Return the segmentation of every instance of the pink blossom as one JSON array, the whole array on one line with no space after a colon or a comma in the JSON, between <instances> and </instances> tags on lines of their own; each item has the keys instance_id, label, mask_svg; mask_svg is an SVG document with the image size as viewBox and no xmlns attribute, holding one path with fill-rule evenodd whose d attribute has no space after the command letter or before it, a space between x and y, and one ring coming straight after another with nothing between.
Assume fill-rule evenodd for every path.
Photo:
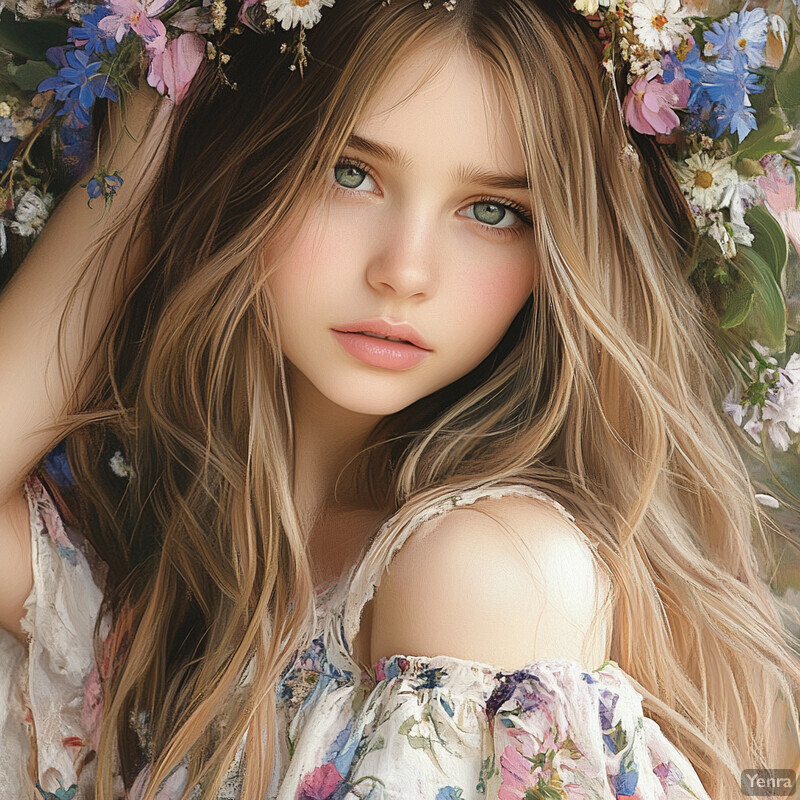
<instances>
[{"instance_id":1,"label":"pink blossom","mask_svg":"<svg viewBox=\"0 0 800 800\"><path fill-rule=\"evenodd\" d=\"M765 196L765 201L770 211L783 228L796 250L800 253L800 210L797 205L793 170L780 154L773 153L763 157L760 162L767 173L756 179Z\"/></svg>"},{"instance_id":2,"label":"pink blossom","mask_svg":"<svg viewBox=\"0 0 800 800\"><path fill-rule=\"evenodd\" d=\"M315 768L312 772L305 775L297 791L296 800L326 800L331 797L341 784L343 777L332 761Z\"/></svg>"},{"instance_id":3,"label":"pink blossom","mask_svg":"<svg viewBox=\"0 0 800 800\"><path fill-rule=\"evenodd\" d=\"M167 34L164 24L156 17L169 5L169 0L157 0L151 3L141 0L110 0L109 6L112 13L101 19L98 24L98 28L114 38L118 43L131 29L143 38L146 44L151 41Z\"/></svg>"},{"instance_id":4,"label":"pink blossom","mask_svg":"<svg viewBox=\"0 0 800 800\"><path fill-rule=\"evenodd\" d=\"M627 122L637 131L644 134L668 134L681 124L673 109L677 107L685 107L688 101L690 92L690 82L688 78L681 78L665 83L660 75L649 81L641 75L630 88L624 102L624 109Z\"/></svg>"},{"instance_id":5,"label":"pink blossom","mask_svg":"<svg viewBox=\"0 0 800 800\"><path fill-rule=\"evenodd\" d=\"M757 182L764 192L766 201L769 205L771 210L776 213L796 208L796 198L793 171L790 165L784 161L783 157L777 153L770 153L762 158L760 163L765 170L766 174L757 178Z\"/></svg>"},{"instance_id":6,"label":"pink blossom","mask_svg":"<svg viewBox=\"0 0 800 800\"><path fill-rule=\"evenodd\" d=\"M205 55L205 42L201 37L193 33L186 33L174 39L169 40L164 47L150 52L151 59L147 77L147 83L162 94L167 94L173 102L178 103L182 100Z\"/></svg>"},{"instance_id":7,"label":"pink blossom","mask_svg":"<svg viewBox=\"0 0 800 800\"><path fill-rule=\"evenodd\" d=\"M531 761L527 759L510 744L504 750L500 758L500 767L501 785L498 792L498 800L522 800L528 788L530 788Z\"/></svg>"}]
</instances>

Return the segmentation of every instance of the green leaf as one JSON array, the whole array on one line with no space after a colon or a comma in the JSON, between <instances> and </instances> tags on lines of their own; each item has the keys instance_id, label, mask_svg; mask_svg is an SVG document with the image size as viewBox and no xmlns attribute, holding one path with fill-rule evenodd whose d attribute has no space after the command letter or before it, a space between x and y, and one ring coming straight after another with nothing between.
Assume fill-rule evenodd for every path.
<instances>
[{"instance_id":1,"label":"green leaf","mask_svg":"<svg viewBox=\"0 0 800 800\"><path fill-rule=\"evenodd\" d=\"M43 79L57 75L57 68L45 61L37 61L29 60L25 64L18 66L11 64L8 67L8 72L12 80L17 87L23 90L35 92Z\"/></svg>"},{"instance_id":2,"label":"green leaf","mask_svg":"<svg viewBox=\"0 0 800 800\"><path fill-rule=\"evenodd\" d=\"M758 160L768 153L779 152L787 149L792 143L788 141L775 141L776 137L786 133L788 128L781 116L773 111L760 121L758 129L749 133L744 141L738 148L736 152L737 159L746 159Z\"/></svg>"},{"instance_id":3,"label":"green leaf","mask_svg":"<svg viewBox=\"0 0 800 800\"><path fill-rule=\"evenodd\" d=\"M783 294L770 266L759 253L749 247L741 246L737 254L736 263L740 273L753 289L754 293L753 308L747 319L747 327L751 334L751 338L755 338L762 344L781 353L785 347L787 311Z\"/></svg>"},{"instance_id":4,"label":"green leaf","mask_svg":"<svg viewBox=\"0 0 800 800\"><path fill-rule=\"evenodd\" d=\"M800 105L800 40L798 40L796 26L792 24L786 54L777 72L774 85L777 98L783 108L794 108Z\"/></svg>"},{"instance_id":5,"label":"green leaf","mask_svg":"<svg viewBox=\"0 0 800 800\"><path fill-rule=\"evenodd\" d=\"M35 61L45 61L47 49L52 46L63 45L67 43L68 28L72 24L65 18L56 16L35 20L15 20L13 13L4 8L0 14L0 47L10 52L16 56Z\"/></svg>"},{"instance_id":6,"label":"green leaf","mask_svg":"<svg viewBox=\"0 0 800 800\"><path fill-rule=\"evenodd\" d=\"M754 236L751 249L758 253L770 267L777 284L781 286L781 277L788 260L788 241L786 233L781 226L764 206L753 206L745 215L745 221L750 228Z\"/></svg>"},{"instance_id":7,"label":"green leaf","mask_svg":"<svg viewBox=\"0 0 800 800\"><path fill-rule=\"evenodd\" d=\"M752 309L754 301L755 295L754 289L746 282L742 287L728 294L725 311L720 320L720 328L727 329L739 326L747 319Z\"/></svg>"}]
</instances>

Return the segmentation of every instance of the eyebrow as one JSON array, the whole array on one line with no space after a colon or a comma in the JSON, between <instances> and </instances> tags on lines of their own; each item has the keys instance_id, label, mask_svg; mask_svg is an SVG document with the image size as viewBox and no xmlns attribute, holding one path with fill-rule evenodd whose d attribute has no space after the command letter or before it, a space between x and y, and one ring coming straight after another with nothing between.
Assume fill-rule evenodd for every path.
<instances>
[{"instance_id":1,"label":"eyebrow","mask_svg":"<svg viewBox=\"0 0 800 800\"><path fill-rule=\"evenodd\" d=\"M498 189L530 191L527 175L512 175L495 173L476 166L466 165L460 165L453 176L457 182L479 184ZM347 141L346 146L368 153L400 169L408 168L412 162L407 155L392 146L362 137L352 132Z\"/></svg>"}]
</instances>

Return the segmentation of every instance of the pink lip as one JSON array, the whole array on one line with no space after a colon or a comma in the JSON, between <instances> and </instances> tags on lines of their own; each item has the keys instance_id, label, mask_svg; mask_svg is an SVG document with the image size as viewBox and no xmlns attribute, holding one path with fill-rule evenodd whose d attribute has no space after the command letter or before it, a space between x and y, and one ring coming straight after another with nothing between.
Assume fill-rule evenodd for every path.
<instances>
[{"instance_id":1,"label":"pink lip","mask_svg":"<svg viewBox=\"0 0 800 800\"><path fill-rule=\"evenodd\" d=\"M381 317L376 317L338 326L332 330L344 333L372 333L404 340L422 350L432 350L428 344L414 327L407 323L395 323Z\"/></svg>"},{"instance_id":2,"label":"pink lip","mask_svg":"<svg viewBox=\"0 0 800 800\"><path fill-rule=\"evenodd\" d=\"M343 348L354 357L370 365L395 370L403 370L414 366L427 357L430 351L422 349L410 343L389 341L367 336L359 332L347 332L332 330L334 336Z\"/></svg>"}]
</instances>

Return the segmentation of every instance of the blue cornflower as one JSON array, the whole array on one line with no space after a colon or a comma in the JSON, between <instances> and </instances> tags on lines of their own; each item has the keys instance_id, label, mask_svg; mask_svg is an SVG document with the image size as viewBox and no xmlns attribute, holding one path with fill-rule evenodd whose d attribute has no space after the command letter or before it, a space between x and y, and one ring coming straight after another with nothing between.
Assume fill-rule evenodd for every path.
<instances>
[{"instance_id":1,"label":"blue cornflower","mask_svg":"<svg viewBox=\"0 0 800 800\"><path fill-rule=\"evenodd\" d=\"M116 53L117 42L113 36L98 28L98 22L113 12L106 6L99 6L94 10L81 18L82 27L69 27L68 40L78 47L82 47L88 54L105 52Z\"/></svg>"},{"instance_id":2,"label":"blue cornflower","mask_svg":"<svg viewBox=\"0 0 800 800\"><path fill-rule=\"evenodd\" d=\"M87 191L90 198L89 204L91 205L91 201L102 196L106 204L110 204L111 200L123 183L123 180L117 171L107 175L102 169L93 176L86 185Z\"/></svg>"},{"instance_id":3,"label":"blue cornflower","mask_svg":"<svg viewBox=\"0 0 800 800\"><path fill-rule=\"evenodd\" d=\"M767 35L768 22L766 13L763 8L758 8L732 13L723 20L715 22L704 35L705 42L710 46L708 55L716 55L723 59L741 60L749 68L758 68L763 64Z\"/></svg>"},{"instance_id":4,"label":"blue cornflower","mask_svg":"<svg viewBox=\"0 0 800 800\"><path fill-rule=\"evenodd\" d=\"M716 122L715 138L719 136L729 127L731 133L736 132L741 142L750 131L757 128L754 111L751 106L749 99L750 94L762 92L765 87L757 83L758 76L747 70L741 59L720 59L714 63L707 65L704 86L710 98L715 104L712 114Z\"/></svg>"},{"instance_id":5,"label":"blue cornflower","mask_svg":"<svg viewBox=\"0 0 800 800\"><path fill-rule=\"evenodd\" d=\"M702 107L710 103L704 89L703 83L707 64L700 57L700 52L694 38L690 36L674 52L670 52L664 55L661 60L663 71L663 81L668 82L683 78L689 79L691 87L690 95L687 104L687 109L691 112L701 111Z\"/></svg>"},{"instance_id":6,"label":"blue cornflower","mask_svg":"<svg viewBox=\"0 0 800 800\"><path fill-rule=\"evenodd\" d=\"M60 50L67 65L61 67L56 76L44 79L38 86L38 92L55 90L57 100L65 103L69 100L77 101L80 108L85 113L84 117L88 120L88 113L92 107L96 98L106 98L117 102L118 96L107 75L98 73L102 63L98 60L92 62L87 51L73 49ZM61 48L49 48L48 57L57 64L63 63L61 57L55 52L51 58L51 51ZM82 119L80 112L73 103L70 112L78 122Z\"/></svg>"},{"instance_id":7,"label":"blue cornflower","mask_svg":"<svg viewBox=\"0 0 800 800\"><path fill-rule=\"evenodd\" d=\"M670 82L675 79L688 78L692 84L698 83L702 80L705 64L700 57L700 50L693 37L689 36L676 50L665 54L661 61L664 71L663 77L665 82Z\"/></svg>"}]
</instances>

